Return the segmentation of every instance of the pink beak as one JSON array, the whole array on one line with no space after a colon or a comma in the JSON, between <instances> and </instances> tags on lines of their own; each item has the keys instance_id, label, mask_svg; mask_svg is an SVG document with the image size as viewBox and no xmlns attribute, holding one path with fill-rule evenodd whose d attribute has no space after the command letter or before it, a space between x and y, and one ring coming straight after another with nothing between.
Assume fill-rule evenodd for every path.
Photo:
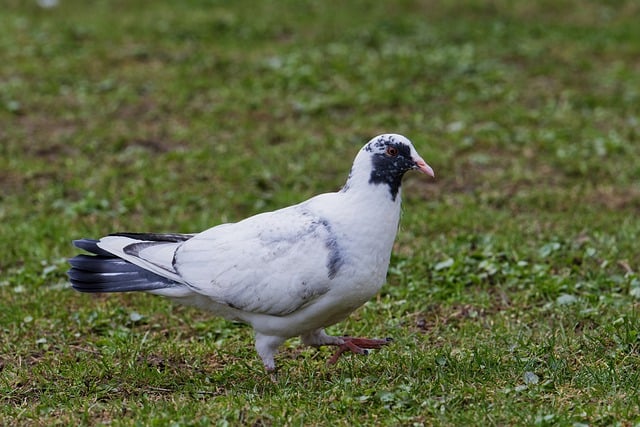
<instances>
[{"instance_id":1,"label":"pink beak","mask_svg":"<svg viewBox=\"0 0 640 427\"><path fill-rule=\"evenodd\" d=\"M422 158L418 158L415 162L416 168L423 173L434 178L435 178L435 174L433 170Z\"/></svg>"}]
</instances>

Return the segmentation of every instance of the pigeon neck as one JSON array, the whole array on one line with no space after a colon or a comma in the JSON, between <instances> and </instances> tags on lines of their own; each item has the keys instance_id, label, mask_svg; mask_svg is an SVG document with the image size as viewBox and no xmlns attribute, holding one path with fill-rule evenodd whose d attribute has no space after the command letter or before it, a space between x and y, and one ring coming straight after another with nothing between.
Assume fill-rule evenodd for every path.
<instances>
[{"instance_id":1,"label":"pigeon neck","mask_svg":"<svg viewBox=\"0 0 640 427\"><path fill-rule=\"evenodd\" d=\"M385 198L394 203L400 202L402 174L386 174L377 169L375 163L369 155L363 155L362 151L356 158L352 167L345 185L342 187L341 192L346 193L361 193L370 194L373 192L380 192Z\"/></svg>"}]
</instances>

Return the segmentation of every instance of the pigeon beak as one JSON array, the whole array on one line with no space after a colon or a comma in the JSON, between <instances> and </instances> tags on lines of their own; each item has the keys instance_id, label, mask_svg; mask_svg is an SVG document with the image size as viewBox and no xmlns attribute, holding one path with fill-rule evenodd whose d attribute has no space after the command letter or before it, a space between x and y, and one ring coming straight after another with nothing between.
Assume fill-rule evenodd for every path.
<instances>
[{"instance_id":1,"label":"pigeon beak","mask_svg":"<svg viewBox=\"0 0 640 427\"><path fill-rule=\"evenodd\" d=\"M414 160L415 164L415 169L416 169L425 174L433 178L435 178L435 174L433 170L422 158L418 157L418 159Z\"/></svg>"}]
</instances>

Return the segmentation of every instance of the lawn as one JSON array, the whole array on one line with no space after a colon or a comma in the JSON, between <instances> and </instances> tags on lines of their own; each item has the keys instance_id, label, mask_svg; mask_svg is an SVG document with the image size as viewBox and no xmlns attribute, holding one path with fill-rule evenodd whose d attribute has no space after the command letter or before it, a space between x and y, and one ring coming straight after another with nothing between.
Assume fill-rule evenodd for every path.
<instances>
[{"instance_id":1,"label":"lawn","mask_svg":"<svg viewBox=\"0 0 640 427\"><path fill-rule=\"evenodd\" d=\"M61 1L48 9L33 1L7 0L0 15L0 391L0 425L256 425L640 425L640 4L636 1L425 0L324 2L302 1ZM408 173L403 186L403 216L386 284L380 294L330 333L395 338L393 344L366 357L348 355L335 366L325 365L333 350L303 348L298 339L289 340L276 360L280 368L274 381L266 374L254 350L251 328L146 294L86 295L72 291L66 279L67 259L77 253L70 240L121 231L195 232L341 188L357 150L371 137L385 131L406 134L436 173L436 181Z\"/></svg>"}]
</instances>

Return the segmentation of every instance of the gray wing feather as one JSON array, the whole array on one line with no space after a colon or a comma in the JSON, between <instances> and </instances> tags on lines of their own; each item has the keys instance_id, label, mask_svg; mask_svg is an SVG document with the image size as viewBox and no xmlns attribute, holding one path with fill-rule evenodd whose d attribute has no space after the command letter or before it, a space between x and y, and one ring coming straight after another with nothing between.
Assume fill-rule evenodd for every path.
<instances>
[{"instance_id":1,"label":"gray wing feather","mask_svg":"<svg viewBox=\"0 0 640 427\"><path fill-rule=\"evenodd\" d=\"M177 251L174 265L178 274L197 292L208 296L218 302L249 312L283 316L299 310L330 290L330 282L335 278L344 262L338 241L328 221L304 211L301 207L297 206L266 214L258 215L236 224L228 224L219 230L214 228L204 232L183 244Z\"/></svg>"}]
</instances>

